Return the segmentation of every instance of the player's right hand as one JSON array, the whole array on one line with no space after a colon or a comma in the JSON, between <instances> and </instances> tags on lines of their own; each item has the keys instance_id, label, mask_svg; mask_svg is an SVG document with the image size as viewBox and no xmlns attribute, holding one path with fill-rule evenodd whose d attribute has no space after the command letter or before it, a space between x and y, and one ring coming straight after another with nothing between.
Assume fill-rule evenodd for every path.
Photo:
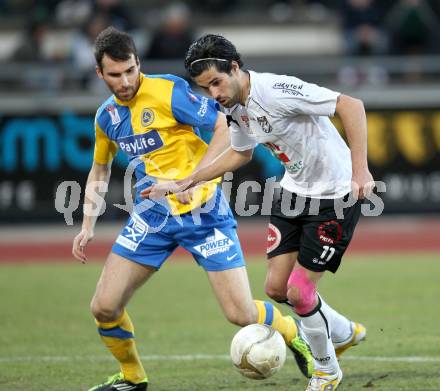
<instances>
[{"instance_id":1,"label":"player's right hand","mask_svg":"<svg viewBox=\"0 0 440 391\"><path fill-rule=\"evenodd\" d=\"M82 229L80 233L75 237L73 242L72 253L75 258L83 263L86 263L87 259L86 255L85 254L85 248L89 241L91 241L94 235L92 230Z\"/></svg>"}]
</instances>

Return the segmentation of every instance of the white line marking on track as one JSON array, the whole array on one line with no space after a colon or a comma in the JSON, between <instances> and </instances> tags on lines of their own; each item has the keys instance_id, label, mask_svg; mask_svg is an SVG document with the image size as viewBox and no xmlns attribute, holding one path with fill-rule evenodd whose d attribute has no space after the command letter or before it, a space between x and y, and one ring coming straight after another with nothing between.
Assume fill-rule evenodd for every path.
<instances>
[{"instance_id":1,"label":"white line marking on track","mask_svg":"<svg viewBox=\"0 0 440 391\"><path fill-rule=\"evenodd\" d=\"M27 362L58 362L81 361L111 361L115 359L110 356L15 356L5 357L0 356L0 363ZM440 357L436 356L431 357L415 356L397 356L393 357L379 356L348 356L343 356L343 360L357 361L384 362L424 363L440 363ZM219 360L221 361L230 360L229 355L192 354L194 355L147 355L141 356L141 359L145 361L188 361Z\"/></svg>"}]
</instances>

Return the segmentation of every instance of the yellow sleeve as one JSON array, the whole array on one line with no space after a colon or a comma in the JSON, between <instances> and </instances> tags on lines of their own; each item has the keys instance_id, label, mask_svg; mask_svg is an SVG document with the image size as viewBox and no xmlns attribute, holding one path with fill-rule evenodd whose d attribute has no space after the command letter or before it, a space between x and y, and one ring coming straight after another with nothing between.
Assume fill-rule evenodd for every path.
<instances>
[{"instance_id":1,"label":"yellow sleeve","mask_svg":"<svg viewBox=\"0 0 440 391\"><path fill-rule=\"evenodd\" d=\"M108 138L108 137L99 126L97 122L95 124L95 140L94 157L94 161L99 164L106 164L111 162L117 151L118 147L116 143Z\"/></svg>"}]
</instances>

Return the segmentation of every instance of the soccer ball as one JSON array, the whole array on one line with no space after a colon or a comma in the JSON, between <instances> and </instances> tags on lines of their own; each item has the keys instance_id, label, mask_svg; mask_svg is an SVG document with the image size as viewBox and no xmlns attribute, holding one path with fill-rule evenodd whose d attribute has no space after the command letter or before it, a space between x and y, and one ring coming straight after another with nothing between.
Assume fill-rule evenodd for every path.
<instances>
[{"instance_id":1,"label":"soccer ball","mask_svg":"<svg viewBox=\"0 0 440 391\"><path fill-rule=\"evenodd\" d=\"M251 324L239 330L235 335L231 343L230 355L233 363L243 376L253 379L264 379L268 378L280 370L286 359L286 347L285 342L280 333L269 326L260 324Z\"/></svg>"}]
</instances>

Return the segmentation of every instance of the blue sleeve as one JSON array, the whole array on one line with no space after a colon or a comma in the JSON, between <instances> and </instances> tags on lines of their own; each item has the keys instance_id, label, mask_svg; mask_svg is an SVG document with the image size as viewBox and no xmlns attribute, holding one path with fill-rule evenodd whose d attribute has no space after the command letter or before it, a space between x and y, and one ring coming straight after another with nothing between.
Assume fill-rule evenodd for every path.
<instances>
[{"instance_id":1,"label":"blue sleeve","mask_svg":"<svg viewBox=\"0 0 440 391\"><path fill-rule=\"evenodd\" d=\"M198 128L202 131L213 131L214 129L218 114L218 104L213 100L193 92L188 84L185 80L176 78L173 89L171 106L173 115L178 122Z\"/></svg>"}]
</instances>

